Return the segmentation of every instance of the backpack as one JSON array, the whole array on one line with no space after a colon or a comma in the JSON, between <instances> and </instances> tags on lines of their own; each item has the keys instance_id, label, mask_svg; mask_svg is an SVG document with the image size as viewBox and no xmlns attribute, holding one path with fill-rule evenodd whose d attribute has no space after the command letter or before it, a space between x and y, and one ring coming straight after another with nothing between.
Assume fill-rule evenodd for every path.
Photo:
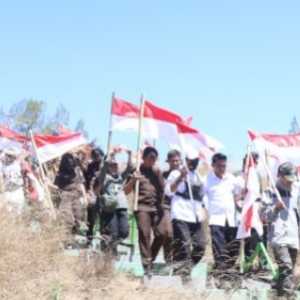
<instances>
[{"instance_id":1,"label":"backpack","mask_svg":"<svg viewBox=\"0 0 300 300\"><path fill-rule=\"evenodd\" d=\"M104 187L103 187L100 199L100 206L104 212L112 213L118 208L123 196L125 196L123 189L123 179L119 176L118 178L114 178L111 176L107 175L107 177L104 182Z\"/></svg>"}]
</instances>

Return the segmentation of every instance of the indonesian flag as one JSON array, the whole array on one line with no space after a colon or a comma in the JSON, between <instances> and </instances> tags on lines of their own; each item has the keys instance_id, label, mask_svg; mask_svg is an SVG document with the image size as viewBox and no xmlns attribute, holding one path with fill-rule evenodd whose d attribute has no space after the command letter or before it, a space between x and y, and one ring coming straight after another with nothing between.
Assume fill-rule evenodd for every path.
<instances>
[{"instance_id":1,"label":"indonesian flag","mask_svg":"<svg viewBox=\"0 0 300 300\"><path fill-rule=\"evenodd\" d=\"M261 155L262 159L266 159L271 170L274 176L277 176L277 170L280 164L288 161L292 163L299 168L300 166L300 134L288 134L284 135L272 134L268 134L264 133L260 134L253 131L248 131L249 136L253 143L257 152Z\"/></svg>"},{"instance_id":2,"label":"indonesian flag","mask_svg":"<svg viewBox=\"0 0 300 300\"><path fill-rule=\"evenodd\" d=\"M115 98L113 99L112 108L112 126L111 130L114 131L132 131L136 132L138 130L139 122L139 111L140 111L138 106L126 101L119 98Z\"/></svg>"},{"instance_id":3,"label":"indonesian flag","mask_svg":"<svg viewBox=\"0 0 300 300\"><path fill-rule=\"evenodd\" d=\"M256 170L254 161L252 155L249 155L247 160L246 171L245 169L246 183L245 185L247 194L246 194L243 205L240 225L239 226L237 235L237 239L243 239L247 238L251 236L251 229L254 228L260 236L263 234L263 226L259 216L258 210L258 206L256 202L257 199L260 198L260 184L258 174Z\"/></svg>"},{"instance_id":4,"label":"indonesian flag","mask_svg":"<svg viewBox=\"0 0 300 300\"><path fill-rule=\"evenodd\" d=\"M205 134L187 125L185 120L179 115L175 113L155 105L149 101L145 101L143 124L143 136L145 139L154 140L162 139L166 141L171 148L182 149L186 152L188 152L192 149L197 150L199 154L209 159L213 153L222 147L221 143ZM138 132L139 114L139 107L126 101L115 98L113 102L113 108L112 110L113 120L112 131L118 131L131 130L135 132Z\"/></svg>"},{"instance_id":5,"label":"indonesian flag","mask_svg":"<svg viewBox=\"0 0 300 300\"><path fill-rule=\"evenodd\" d=\"M199 153L199 157L209 160L214 153L223 147L223 145L215 139L200 131L186 124L186 120L179 115L166 109L159 107L148 101L145 101L145 117L149 131L156 135L154 139L160 138L164 140L169 144L170 148L176 148L182 150L186 153L192 151L196 151Z\"/></svg>"},{"instance_id":6,"label":"indonesian flag","mask_svg":"<svg viewBox=\"0 0 300 300\"><path fill-rule=\"evenodd\" d=\"M81 133L72 133L70 134L66 134L54 136L52 135L35 135L34 137L35 143L37 147L37 153L39 157L41 163L44 163L53 159L57 158L70 151L80 146L87 144L87 141Z\"/></svg>"},{"instance_id":7,"label":"indonesian flag","mask_svg":"<svg viewBox=\"0 0 300 300\"><path fill-rule=\"evenodd\" d=\"M4 126L0 126L0 149L3 150L7 148L15 148L19 149L23 148L28 141L27 137L20 134Z\"/></svg>"}]
</instances>

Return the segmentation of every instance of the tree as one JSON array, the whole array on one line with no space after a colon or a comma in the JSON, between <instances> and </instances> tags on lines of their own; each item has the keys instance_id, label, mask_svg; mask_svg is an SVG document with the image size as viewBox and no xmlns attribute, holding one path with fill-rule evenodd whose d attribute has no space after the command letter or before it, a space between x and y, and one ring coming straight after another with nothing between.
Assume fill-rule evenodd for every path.
<instances>
[{"instance_id":1,"label":"tree","mask_svg":"<svg viewBox=\"0 0 300 300\"><path fill-rule=\"evenodd\" d=\"M64 105L60 104L57 108L53 118L54 118L55 125L56 124L63 125L67 127L68 127L69 124L70 114L67 109L66 109Z\"/></svg>"},{"instance_id":2,"label":"tree","mask_svg":"<svg viewBox=\"0 0 300 300\"><path fill-rule=\"evenodd\" d=\"M86 129L85 128L85 123L81 118L77 123L75 127L75 131L77 132L81 132L87 139L88 137L88 133Z\"/></svg>"},{"instance_id":3,"label":"tree","mask_svg":"<svg viewBox=\"0 0 300 300\"><path fill-rule=\"evenodd\" d=\"M9 111L9 115L13 123L12 127L19 132L27 135L30 129L34 131L39 130L44 127L45 120L46 106L46 102L32 99L26 100L26 99L12 105Z\"/></svg>"},{"instance_id":4,"label":"tree","mask_svg":"<svg viewBox=\"0 0 300 300\"><path fill-rule=\"evenodd\" d=\"M289 132L291 134L293 134L300 133L300 127L297 119L295 115L292 120L291 125Z\"/></svg>"},{"instance_id":5,"label":"tree","mask_svg":"<svg viewBox=\"0 0 300 300\"><path fill-rule=\"evenodd\" d=\"M55 113L49 120L45 126L44 131L46 133L52 134L53 133L58 131L58 127L61 126L68 127L69 124L70 114L64 105L60 104L57 108Z\"/></svg>"},{"instance_id":6,"label":"tree","mask_svg":"<svg viewBox=\"0 0 300 300\"><path fill-rule=\"evenodd\" d=\"M37 133L48 134L53 134L58 132L59 125L67 128L69 128L70 114L64 105L60 104L56 109L55 113L51 117L47 113L47 107L46 102L40 100L30 99L24 99L12 105L7 113L3 108L0 107L0 124L4 124L21 133L28 136L30 130ZM76 131L82 132L84 136L88 137L88 133L85 129L85 124L82 119L77 122Z\"/></svg>"}]
</instances>

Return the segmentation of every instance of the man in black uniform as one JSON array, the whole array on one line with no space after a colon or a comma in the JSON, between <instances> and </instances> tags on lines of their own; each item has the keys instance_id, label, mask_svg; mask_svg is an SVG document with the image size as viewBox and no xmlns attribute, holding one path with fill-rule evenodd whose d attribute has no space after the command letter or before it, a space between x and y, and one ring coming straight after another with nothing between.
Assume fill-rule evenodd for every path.
<instances>
[{"instance_id":1,"label":"man in black uniform","mask_svg":"<svg viewBox=\"0 0 300 300\"><path fill-rule=\"evenodd\" d=\"M100 174L102 162L104 155L103 151L99 148L94 148L96 149L93 149L91 154L92 160L90 164L89 164L85 173L86 186L86 190L88 194L90 199L87 211L88 230L87 232L88 244L92 244L91 243L93 239L93 234L94 228L97 218L99 214L99 208L97 203L96 202L96 198L93 193L93 184L98 174L99 175Z\"/></svg>"}]
</instances>

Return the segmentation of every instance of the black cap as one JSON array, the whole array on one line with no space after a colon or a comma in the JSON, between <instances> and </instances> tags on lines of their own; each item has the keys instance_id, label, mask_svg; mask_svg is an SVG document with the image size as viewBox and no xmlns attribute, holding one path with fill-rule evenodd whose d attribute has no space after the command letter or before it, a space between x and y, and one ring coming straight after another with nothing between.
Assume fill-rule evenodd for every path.
<instances>
[{"instance_id":1,"label":"black cap","mask_svg":"<svg viewBox=\"0 0 300 300\"><path fill-rule=\"evenodd\" d=\"M287 180L291 182L293 182L297 180L297 169L292 163L288 162L281 164L278 169L278 176L284 177Z\"/></svg>"}]
</instances>

